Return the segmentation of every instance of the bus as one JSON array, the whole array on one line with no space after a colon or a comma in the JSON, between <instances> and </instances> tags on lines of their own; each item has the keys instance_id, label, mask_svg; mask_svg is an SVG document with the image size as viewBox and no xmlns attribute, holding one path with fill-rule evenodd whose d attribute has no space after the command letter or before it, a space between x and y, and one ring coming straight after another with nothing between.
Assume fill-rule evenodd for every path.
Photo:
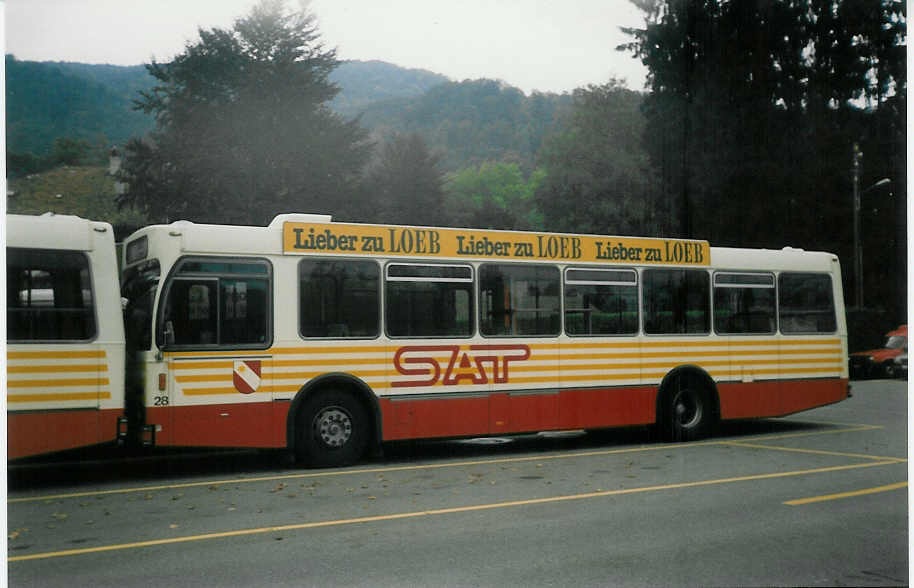
<instances>
[{"instance_id":1,"label":"bus","mask_svg":"<svg viewBox=\"0 0 914 588\"><path fill-rule=\"evenodd\" d=\"M121 311L118 269L113 230L111 224L49 213L41 216L6 215L6 320L7 426L8 458L13 459L115 441L124 407L125 336Z\"/></svg>"},{"instance_id":2,"label":"bus","mask_svg":"<svg viewBox=\"0 0 914 588\"><path fill-rule=\"evenodd\" d=\"M847 341L839 259L831 253L710 247L707 241L344 223L325 215L282 214L265 227L196 224L184 221L142 228L124 241L122 283L129 359L128 408L145 441L158 445L287 448L312 467L354 463L368 450L392 440L467 437L656 424L666 440L691 440L706 436L717 421L781 416L841 401L848 396Z\"/></svg>"}]
</instances>

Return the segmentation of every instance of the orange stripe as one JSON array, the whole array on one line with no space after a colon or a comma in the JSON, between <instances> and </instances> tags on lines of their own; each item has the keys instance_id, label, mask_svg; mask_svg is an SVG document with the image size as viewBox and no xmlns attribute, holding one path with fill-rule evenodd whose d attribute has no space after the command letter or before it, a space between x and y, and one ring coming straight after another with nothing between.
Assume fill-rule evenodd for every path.
<instances>
[{"instance_id":1,"label":"orange stripe","mask_svg":"<svg viewBox=\"0 0 914 588\"><path fill-rule=\"evenodd\" d=\"M828 351L840 352L841 339L814 340L796 339L773 339L744 341L728 339L651 341L627 338L621 342L528 344L531 350L616 349L625 349L637 354L639 349L672 347L679 348L703 348L714 347L721 348L717 355L734 353L747 354L770 352L788 352L802 353L807 351L799 350L788 350L783 347L796 346L807 347L811 346L828 347ZM350 346L328 346L277 348L262 350L240 351L236 350L181 352L171 352L164 354L169 358L214 357L229 355L240 357L263 355L324 355L364 353L390 353L411 342L403 341L394 344ZM781 348L770 350L744 350L734 351L733 347L763 347L765 346ZM477 342L458 343L461 350L469 350L470 346L481 344ZM701 352L712 355L716 352ZM302 360L306 361L323 361L321 360Z\"/></svg>"},{"instance_id":2,"label":"orange stripe","mask_svg":"<svg viewBox=\"0 0 914 588\"><path fill-rule=\"evenodd\" d=\"M81 351L8 351L7 356L8 360L19 359L64 359L105 358L106 354L105 350L83 350Z\"/></svg>"},{"instance_id":3,"label":"orange stripe","mask_svg":"<svg viewBox=\"0 0 914 588\"><path fill-rule=\"evenodd\" d=\"M186 361L174 362L169 366L173 370L186 370L209 369L224 369L230 371L234 370L234 363L230 360L225 361Z\"/></svg>"},{"instance_id":4,"label":"orange stripe","mask_svg":"<svg viewBox=\"0 0 914 588\"><path fill-rule=\"evenodd\" d=\"M229 376L225 374L210 374L206 375L175 376L175 380L179 383L212 382L219 382L229 380ZM305 380L317 377L327 372L320 371L318 372L276 372L263 374L264 379L269 376L278 379L301 379ZM374 377L382 377L387 375L388 370L357 370L350 373L355 376L363 378Z\"/></svg>"},{"instance_id":5,"label":"orange stripe","mask_svg":"<svg viewBox=\"0 0 914 588\"><path fill-rule=\"evenodd\" d=\"M8 388L26 388L49 387L93 386L104 385L109 385L109 378L85 378L83 379L21 380L9 380L7 383Z\"/></svg>"},{"instance_id":6,"label":"orange stripe","mask_svg":"<svg viewBox=\"0 0 914 588\"><path fill-rule=\"evenodd\" d=\"M63 394L9 394L6 400L10 403L20 403L49 402L57 402L81 400L108 399L112 398L110 392L103 391L101 392L67 393Z\"/></svg>"},{"instance_id":7,"label":"orange stripe","mask_svg":"<svg viewBox=\"0 0 914 588\"><path fill-rule=\"evenodd\" d=\"M65 365L26 365L8 366L7 371L11 374L40 373L56 373L79 372L108 372L107 364Z\"/></svg>"}]
</instances>

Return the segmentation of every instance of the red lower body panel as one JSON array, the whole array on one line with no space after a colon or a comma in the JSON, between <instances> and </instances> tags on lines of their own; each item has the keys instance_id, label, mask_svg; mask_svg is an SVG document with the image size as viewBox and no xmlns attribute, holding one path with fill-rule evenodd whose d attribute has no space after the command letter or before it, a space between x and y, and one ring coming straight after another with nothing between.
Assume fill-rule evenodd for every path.
<instances>
[{"instance_id":1,"label":"red lower body panel","mask_svg":"<svg viewBox=\"0 0 914 588\"><path fill-rule=\"evenodd\" d=\"M656 386L516 392L512 393L431 395L378 398L383 440L478 436L553 430L586 429L650 424L656 421ZM157 425L156 445L283 448L288 445L286 437L289 402L264 402L258 403L172 407L151 407L147 409L147 423ZM724 420L780 416L840 401L847 397L848 380L825 379L797 381L767 381L748 383L718 383L721 416Z\"/></svg>"},{"instance_id":2,"label":"red lower body panel","mask_svg":"<svg viewBox=\"0 0 914 588\"><path fill-rule=\"evenodd\" d=\"M13 459L94 445L114 441L117 436L117 419L124 414L121 410L91 410L78 410L40 411L19 413L13 412L8 413L8 459Z\"/></svg>"},{"instance_id":3,"label":"red lower body panel","mask_svg":"<svg viewBox=\"0 0 914 588\"><path fill-rule=\"evenodd\" d=\"M486 396L463 397L458 395L414 398L405 397L380 399L384 441L417 438L450 437L634 425L652 423L655 419L655 387L632 387L627 388L583 389L543 392L513 393L496 393Z\"/></svg>"},{"instance_id":4,"label":"red lower body panel","mask_svg":"<svg viewBox=\"0 0 914 588\"><path fill-rule=\"evenodd\" d=\"M257 402L236 404L157 407L147 408L146 423L156 426L155 444L171 446L246 447L258 447L265 448L286 446L286 416L290 404L285 402Z\"/></svg>"},{"instance_id":5,"label":"red lower body panel","mask_svg":"<svg viewBox=\"0 0 914 588\"><path fill-rule=\"evenodd\" d=\"M848 397L848 381L844 379L821 379L817 380L776 380L746 383L718 383L721 417L725 420L781 416L841 401Z\"/></svg>"}]
</instances>

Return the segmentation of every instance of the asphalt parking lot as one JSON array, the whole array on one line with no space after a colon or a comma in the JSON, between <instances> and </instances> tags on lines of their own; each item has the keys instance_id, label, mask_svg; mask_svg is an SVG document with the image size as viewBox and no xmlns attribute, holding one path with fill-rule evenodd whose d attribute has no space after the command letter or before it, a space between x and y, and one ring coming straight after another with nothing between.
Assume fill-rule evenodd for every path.
<instances>
[{"instance_id":1,"label":"asphalt parking lot","mask_svg":"<svg viewBox=\"0 0 914 588\"><path fill-rule=\"evenodd\" d=\"M11 586L70 586L437 585L895 585L908 583L907 388L905 381L877 380L854 383L854 396L845 402L779 419L723 424L712 439L688 444L661 444L645 429L627 429L595 434L575 432L387 446L384 456L339 470L304 470L292 468L280 454L265 452L163 452L127 459L83 455L77 462L39 461L10 468L8 518L9 581Z\"/></svg>"}]
</instances>

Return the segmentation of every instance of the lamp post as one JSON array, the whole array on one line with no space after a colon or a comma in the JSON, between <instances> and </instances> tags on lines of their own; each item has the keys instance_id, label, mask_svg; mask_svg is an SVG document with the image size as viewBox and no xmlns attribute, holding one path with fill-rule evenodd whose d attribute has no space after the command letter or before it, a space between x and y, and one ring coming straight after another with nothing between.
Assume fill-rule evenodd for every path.
<instances>
[{"instance_id":1,"label":"lamp post","mask_svg":"<svg viewBox=\"0 0 914 588\"><path fill-rule=\"evenodd\" d=\"M861 203L859 187L859 176L860 162L862 154L857 143L853 143L853 237L854 241L853 246L854 271L855 279L855 304L858 309L862 309L863 294L862 283L862 257L860 247L860 213Z\"/></svg>"},{"instance_id":2,"label":"lamp post","mask_svg":"<svg viewBox=\"0 0 914 588\"><path fill-rule=\"evenodd\" d=\"M859 188L859 180L860 162L863 156L858 144L854 142L853 149L853 216L854 250L855 296L855 302L858 309L862 309L864 304L863 291L863 261L860 224L861 196L871 190L890 183L890 179L884 177L862 191Z\"/></svg>"}]
</instances>

